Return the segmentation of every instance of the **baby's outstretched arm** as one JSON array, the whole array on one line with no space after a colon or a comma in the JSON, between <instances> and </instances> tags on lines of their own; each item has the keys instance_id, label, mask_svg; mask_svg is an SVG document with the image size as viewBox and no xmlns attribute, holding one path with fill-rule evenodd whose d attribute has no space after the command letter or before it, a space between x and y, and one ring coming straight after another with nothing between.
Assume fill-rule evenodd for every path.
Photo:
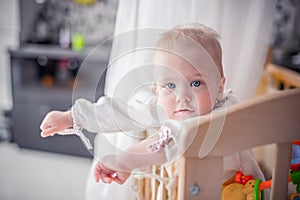
<instances>
[{"instance_id":1,"label":"baby's outstretched arm","mask_svg":"<svg viewBox=\"0 0 300 200\"><path fill-rule=\"evenodd\" d=\"M61 132L66 129L73 126L73 120L72 116L71 111L64 111L66 112L58 111L52 111L48 113L43 120L40 126L41 131L41 135L42 137L46 137L54 135L56 133Z\"/></svg>"},{"instance_id":2,"label":"baby's outstretched arm","mask_svg":"<svg viewBox=\"0 0 300 200\"><path fill-rule=\"evenodd\" d=\"M96 133L109 133L123 131L143 131L149 128L158 127L165 121L165 115L153 97L147 102L134 101L129 105L122 100L115 98L104 96L103 95L95 104L85 99L78 99L72 107L70 111L63 112L59 111L52 111L46 115L40 127L42 131L40 136L45 137L50 136L58 132L61 132L70 127L75 127Z\"/></svg>"}]
</instances>

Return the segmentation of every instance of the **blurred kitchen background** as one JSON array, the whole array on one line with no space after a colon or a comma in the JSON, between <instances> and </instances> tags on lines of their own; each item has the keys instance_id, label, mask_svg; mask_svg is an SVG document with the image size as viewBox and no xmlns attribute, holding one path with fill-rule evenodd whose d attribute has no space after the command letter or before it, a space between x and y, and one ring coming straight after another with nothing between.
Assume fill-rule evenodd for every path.
<instances>
[{"instance_id":1,"label":"blurred kitchen background","mask_svg":"<svg viewBox=\"0 0 300 200\"><path fill-rule=\"evenodd\" d=\"M56 136L43 140L39 135L39 125L47 112L53 109L66 110L70 108L74 99L83 96L93 101L103 94L106 69L110 52L116 12L118 4L118 0L62 0L0 0L0 116L0 199L6 200L29 199L75 199L82 200L84 196L85 185L93 155L88 152L77 136L60 137ZM75 80L80 66L86 69L76 81ZM92 80L97 80L97 85L90 91ZM86 132L92 143L94 135ZM72 90L76 84L77 91L72 95Z\"/></svg>"},{"instance_id":2,"label":"blurred kitchen background","mask_svg":"<svg viewBox=\"0 0 300 200\"><path fill-rule=\"evenodd\" d=\"M103 94L106 68L111 47L111 40L114 30L116 13L118 6L118 0L0 0L0 199L7 200L29 199L82 200L84 195L85 185L92 159L92 155L85 149L78 137L70 136L64 138L56 136L42 140L39 135L39 124L48 111L54 109L66 110L71 107L73 100L81 96L94 100ZM270 89L284 89L292 87L300 87L300 16L299 1L285 0L278 0L273 25L273 33L270 43L270 50L261 83L258 87L256 95L266 94ZM88 68L88 73L81 73L82 76L75 80L79 67ZM94 135L86 132L92 142ZM277 78L274 85L270 77ZM72 94L74 85L78 92ZM97 86L95 87L93 80L97 80ZM101 77L99 81L94 77ZM90 91L91 85L94 90ZM291 82L286 86L286 82Z\"/></svg>"}]
</instances>

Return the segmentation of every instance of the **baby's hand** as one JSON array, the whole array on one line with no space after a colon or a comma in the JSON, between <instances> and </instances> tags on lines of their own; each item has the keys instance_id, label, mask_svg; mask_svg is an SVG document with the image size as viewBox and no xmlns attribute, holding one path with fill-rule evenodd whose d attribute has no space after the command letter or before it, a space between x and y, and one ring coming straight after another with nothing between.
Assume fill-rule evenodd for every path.
<instances>
[{"instance_id":1,"label":"baby's hand","mask_svg":"<svg viewBox=\"0 0 300 200\"><path fill-rule=\"evenodd\" d=\"M62 112L60 111L50 111L45 117L40 126L41 131L42 129L41 135L42 137L46 137L51 136L58 132L61 132L66 129L70 127L72 127L73 123L71 112L71 111Z\"/></svg>"},{"instance_id":2,"label":"baby's hand","mask_svg":"<svg viewBox=\"0 0 300 200\"><path fill-rule=\"evenodd\" d=\"M97 164L94 170L94 177L97 183L100 179L105 183L110 183L113 181L118 182L116 183L123 184L127 180L131 173L131 170L126 167L121 163L118 155L108 155L104 157Z\"/></svg>"}]
</instances>

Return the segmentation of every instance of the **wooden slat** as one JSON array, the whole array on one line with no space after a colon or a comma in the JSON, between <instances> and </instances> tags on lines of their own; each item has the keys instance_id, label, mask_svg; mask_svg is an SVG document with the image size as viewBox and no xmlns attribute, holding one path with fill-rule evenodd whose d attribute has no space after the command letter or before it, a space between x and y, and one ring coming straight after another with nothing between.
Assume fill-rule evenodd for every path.
<instances>
[{"instance_id":1,"label":"wooden slat","mask_svg":"<svg viewBox=\"0 0 300 200\"><path fill-rule=\"evenodd\" d=\"M274 78L277 83L280 82L284 84L285 89L287 89L290 87L300 87L300 73L298 73L287 68L283 67L277 65L272 63L269 63L266 65L266 69L268 73L269 74Z\"/></svg>"},{"instance_id":2,"label":"wooden slat","mask_svg":"<svg viewBox=\"0 0 300 200\"><path fill-rule=\"evenodd\" d=\"M288 181L288 175L291 158L292 148L292 144L290 143L287 143L283 144L277 144L276 149L276 157L274 165L273 172L271 194L271 199L276 199L280 200L283 199L287 199Z\"/></svg>"}]
</instances>

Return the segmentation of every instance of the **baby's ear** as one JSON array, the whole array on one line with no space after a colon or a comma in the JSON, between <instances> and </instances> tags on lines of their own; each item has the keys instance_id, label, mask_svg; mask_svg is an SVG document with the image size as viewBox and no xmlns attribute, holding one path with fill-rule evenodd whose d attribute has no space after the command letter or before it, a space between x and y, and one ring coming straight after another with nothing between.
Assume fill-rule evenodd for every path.
<instances>
[{"instance_id":1,"label":"baby's ear","mask_svg":"<svg viewBox=\"0 0 300 200\"><path fill-rule=\"evenodd\" d=\"M226 79L225 77L222 77L219 83L219 88L217 89L219 89L217 98L218 100L222 100L223 97L224 87Z\"/></svg>"},{"instance_id":2,"label":"baby's ear","mask_svg":"<svg viewBox=\"0 0 300 200\"><path fill-rule=\"evenodd\" d=\"M157 95L158 93L157 88L157 84L155 83L152 84L152 89L155 94Z\"/></svg>"}]
</instances>

